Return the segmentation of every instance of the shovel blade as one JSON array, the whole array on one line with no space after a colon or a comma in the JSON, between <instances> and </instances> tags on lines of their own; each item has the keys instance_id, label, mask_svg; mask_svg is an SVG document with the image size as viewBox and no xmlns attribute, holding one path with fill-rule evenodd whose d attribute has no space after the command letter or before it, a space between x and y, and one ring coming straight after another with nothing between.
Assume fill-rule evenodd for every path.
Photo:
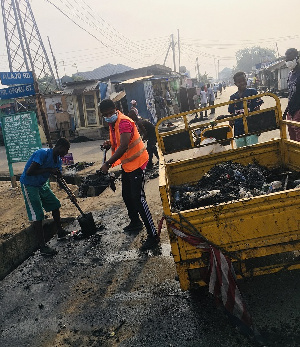
<instances>
[{"instance_id":1,"label":"shovel blade","mask_svg":"<svg viewBox=\"0 0 300 347\"><path fill-rule=\"evenodd\" d=\"M96 225L94 221L93 216L91 212L90 212L88 213L87 213L78 217L78 221L80 225L83 236L86 237L93 235L97 230Z\"/></svg>"}]
</instances>

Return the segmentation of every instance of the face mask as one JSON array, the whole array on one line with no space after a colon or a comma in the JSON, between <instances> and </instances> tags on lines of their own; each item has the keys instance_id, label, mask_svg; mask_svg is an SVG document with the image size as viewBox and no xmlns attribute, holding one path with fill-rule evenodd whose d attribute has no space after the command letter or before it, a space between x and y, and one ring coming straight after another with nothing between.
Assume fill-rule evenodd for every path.
<instances>
[{"instance_id":1,"label":"face mask","mask_svg":"<svg viewBox=\"0 0 300 347\"><path fill-rule=\"evenodd\" d=\"M118 116L116 113L114 114L110 117L104 117L104 120L108 123L113 123L117 120Z\"/></svg>"},{"instance_id":2,"label":"face mask","mask_svg":"<svg viewBox=\"0 0 300 347\"><path fill-rule=\"evenodd\" d=\"M291 70L292 70L296 67L297 63L297 58L293 59L295 60L290 61L286 61L286 66Z\"/></svg>"}]
</instances>

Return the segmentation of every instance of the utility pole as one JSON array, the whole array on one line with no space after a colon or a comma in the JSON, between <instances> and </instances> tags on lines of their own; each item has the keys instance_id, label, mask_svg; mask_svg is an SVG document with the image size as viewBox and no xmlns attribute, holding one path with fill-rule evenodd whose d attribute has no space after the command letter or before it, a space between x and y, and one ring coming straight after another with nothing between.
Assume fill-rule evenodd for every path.
<instances>
[{"instance_id":1,"label":"utility pole","mask_svg":"<svg viewBox=\"0 0 300 347\"><path fill-rule=\"evenodd\" d=\"M198 82L200 82L200 73L199 69L198 56L196 59L196 64L198 76Z\"/></svg>"},{"instance_id":2,"label":"utility pole","mask_svg":"<svg viewBox=\"0 0 300 347\"><path fill-rule=\"evenodd\" d=\"M219 79L219 58L218 61L218 71L217 69L218 73L218 81Z\"/></svg>"},{"instance_id":3,"label":"utility pole","mask_svg":"<svg viewBox=\"0 0 300 347\"><path fill-rule=\"evenodd\" d=\"M279 59L280 56L278 48L277 42L275 43L278 57Z\"/></svg>"},{"instance_id":4,"label":"utility pole","mask_svg":"<svg viewBox=\"0 0 300 347\"><path fill-rule=\"evenodd\" d=\"M178 33L178 57L179 67L179 71L180 73L180 68L181 64L180 59L181 58L180 53L181 55L180 50L180 42L179 29L177 29Z\"/></svg>"},{"instance_id":5,"label":"utility pole","mask_svg":"<svg viewBox=\"0 0 300 347\"><path fill-rule=\"evenodd\" d=\"M172 33L171 38L172 46L173 54L173 58L174 70L176 73L176 68L175 53L175 45L174 40L174 36Z\"/></svg>"},{"instance_id":6,"label":"utility pole","mask_svg":"<svg viewBox=\"0 0 300 347\"><path fill-rule=\"evenodd\" d=\"M214 64L215 72L216 80L218 78L217 73L216 62L216 58L214 58Z\"/></svg>"}]
</instances>

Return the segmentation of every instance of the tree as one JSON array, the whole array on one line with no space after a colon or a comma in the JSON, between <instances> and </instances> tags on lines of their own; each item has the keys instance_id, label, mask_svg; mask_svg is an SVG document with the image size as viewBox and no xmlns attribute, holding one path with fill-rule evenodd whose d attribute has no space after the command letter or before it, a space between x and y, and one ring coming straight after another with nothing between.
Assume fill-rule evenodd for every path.
<instances>
[{"instance_id":1,"label":"tree","mask_svg":"<svg viewBox=\"0 0 300 347\"><path fill-rule=\"evenodd\" d=\"M237 51L236 54L237 65L236 68L237 71L243 71L247 73L252 71L252 68L257 64L271 61L276 59L275 52L275 51L267 48L263 48L258 46L254 46L254 47L242 49Z\"/></svg>"},{"instance_id":2,"label":"tree","mask_svg":"<svg viewBox=\"0 0 300 347\"><path fill-rule=\"evenodd\" d=\"M219 76L219 80L226 81L231 80L233 75L233 69L226 67L221 71L220 70Z\"/></svg>"},{"instance_id":3,"label":"tree","mask_svg":"<svg viewBox=\"0 0 300 347\"><path fill-rule=\"evenodd\" d=\"M46 74L42 77L38 78L38 80L39 90L41 94L45 94L50 93L58 89L56 81L53 78L53 77L48 74Z\"/></svg>"},{"instance_id":4,"label":"tree","mask_svg":"<svg viewBox=\"0 0 300 347\"><path fill-rule=\"evenodd\" d=\"M205 72L202 76L200 73L200 80L199 82L204 85L205 84L209 83L208 74Z\"/></svg>"}]
</instances>

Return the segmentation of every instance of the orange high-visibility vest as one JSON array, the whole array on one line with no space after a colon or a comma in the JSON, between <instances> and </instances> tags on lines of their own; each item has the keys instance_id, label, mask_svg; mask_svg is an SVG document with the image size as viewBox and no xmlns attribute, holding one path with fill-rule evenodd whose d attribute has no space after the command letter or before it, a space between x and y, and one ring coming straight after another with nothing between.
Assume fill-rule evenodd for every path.
<instances>
[{"instance_id":1,"label":"orange high-visibility vest","mask_svg":"<svg viewBox=\"0 0 300 347\"><path fill-rule=\"evenodd\" d=\"M133 127L133 136L129 143L127 151L117 161L112 164L112 167L116 166L121 164L125 172L131 172L139 168L144 164L145 164L149 157L148 153L141 138L134 121L130 118L126 116L119 111L116 111L118 115L118 118L114 125L115 136L116 140L116 147L114 147L114 143L111 128L110 129L110 140L112 147L112 154L114 154L116 150L120 145L120 138L119 125L121 120L125 119L129 121Z\"/></svg>"}]
</instances>

